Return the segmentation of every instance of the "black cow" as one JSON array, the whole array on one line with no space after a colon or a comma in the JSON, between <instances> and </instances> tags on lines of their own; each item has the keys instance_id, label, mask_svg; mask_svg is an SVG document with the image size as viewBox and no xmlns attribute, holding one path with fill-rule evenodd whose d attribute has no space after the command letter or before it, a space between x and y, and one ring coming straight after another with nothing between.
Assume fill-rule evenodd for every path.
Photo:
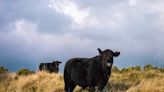
<instances>
[{"instance_id":1,"label":"black cow","mask_svg":"<svg viewBox=\"0 0 164 92\"><path fill-rule=\"evenodd\" d=\"M99 55L96 56L91 58L74 58L67 61L64 68L64 73L65 91L68 92L72 92L76 86L77 85L81 86L83 88L89 87L89 91L92 92L96 91L95 90L95 86L99 87L98 88L98 91L102 91L105 86L107 83L111 73L111 70L113 62L113 57L115 57L119 56L120 52L114 52L111 50L107 49L103 51L101 51L98 47Z\"/></svg>"},{"instance_id":2,"label":"black cow","mask_svg":"<svg viewBox=\"0 0 164 92\"><path fill-rule=\"evenodd\" d=\"M41 63L39 66L39 70L42 71L46 71L52 73L53 72L58 73L59 69L59 64L62 63L58 61L54 61L51 63Z\"/></svg>"}]
</instances>

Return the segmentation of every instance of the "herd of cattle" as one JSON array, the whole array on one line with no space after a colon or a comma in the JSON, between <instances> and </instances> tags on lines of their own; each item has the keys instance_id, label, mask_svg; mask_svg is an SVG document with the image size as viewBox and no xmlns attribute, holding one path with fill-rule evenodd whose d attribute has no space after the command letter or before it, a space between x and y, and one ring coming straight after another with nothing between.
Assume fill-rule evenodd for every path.
<instances>
[{"instance_id":1,"label":"herd of cattle","mask_svg":"<svg viewBox=\"0 0 164 92\"><path fill-rule=\"evenodd\" d=\"M107 49L103 51L102 50L98 48L99 55L98 53L98 55L91 58L73 58L68 60L65 65L64 70L64 75L65 91L68 92L73 92L73 91L76 86L77 85L82 87L82 89L86 89L84 88L89 87L89 92L95 92L95 87L97 87L97 91L99 92L99 91L101 92L104 88L107 83L109 78L111 74L111 70L113 63L113 58L119 56L120 52L116 51L116 52L111 51L113 50ZM39 69L40 71L44 70L49 72L51 73L53 72L58 73L59 69L59 64L62 63L58 61L54 61L51 63L42 63L39 65Z\"/></svg>"}]
</instances>

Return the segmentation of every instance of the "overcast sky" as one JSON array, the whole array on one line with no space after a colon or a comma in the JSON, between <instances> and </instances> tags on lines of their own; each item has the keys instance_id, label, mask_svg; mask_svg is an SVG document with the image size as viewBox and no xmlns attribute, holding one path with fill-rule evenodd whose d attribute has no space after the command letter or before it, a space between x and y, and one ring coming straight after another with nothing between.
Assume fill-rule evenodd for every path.
<instances>
[{"instance_id":1,"label":"overcast sky","mask_svg":"<svg viewBox=\"0 0 164 92\"><path fill-rule=\"evenodd\" d=\"M52 62L52 60L58 60L64 62L60 66L60 71L62 72L65 62L69 59L75 57L92 57L98 55L97 48L106 49L110 49L114 51L120 51L121 55L117 58L114 59L114 65L120 68L137 65L153 64L155 66L164 67L164 0L0 0L0 66L4 66L12 71L16 71L21 68L28 68L36 71L40 62Z\"/></svg>"}]
</instances>

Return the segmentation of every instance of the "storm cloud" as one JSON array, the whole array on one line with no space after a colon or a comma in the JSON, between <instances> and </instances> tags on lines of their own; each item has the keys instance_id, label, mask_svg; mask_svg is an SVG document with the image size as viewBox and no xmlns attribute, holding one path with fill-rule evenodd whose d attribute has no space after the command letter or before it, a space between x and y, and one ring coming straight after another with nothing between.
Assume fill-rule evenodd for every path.
<instances>
[{"instance_id":1,"label":"storm cloud","mask_svg":"<svg viewBox=\"0 0 164 92\"><path fill-rule=\"evenodd\" d=\"M90 57L94 56L98 54L97 48L117 50L121 52L120 57L115 60L114 65L115 65L121 68L133 65L139 65L152 64L155 66L164 67L164 24L164 1L162 0L100 0L44 0L35 0L31 1L27 0L23 0L10 1L2 0L0 4L0 65L5 66L11 70L15 71L21 68L29 68L36 71L40 62L50 62L53 60L59 60L63 62L60 68L62 72L64 64L69 58L76 57Z\"/></svg>"}]
</instances>

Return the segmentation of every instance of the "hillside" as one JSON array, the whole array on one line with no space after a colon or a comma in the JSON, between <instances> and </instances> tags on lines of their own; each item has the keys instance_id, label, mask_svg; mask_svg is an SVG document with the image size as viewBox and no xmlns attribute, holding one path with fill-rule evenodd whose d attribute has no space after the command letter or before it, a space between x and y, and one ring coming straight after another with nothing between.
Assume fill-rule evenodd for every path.
<instances>
[{"instance_id":1,"label":"hillside","mask_svg":"<svg viewBox=\"0 0 164 92\"><path fill-rule=\"evenodd\" d=\"M27 75L28 76L22 75L18 75L15 73L8 73L0 74L0 92L64 92L64 85L63 78L62 74L58 74L52 73L52 74L45 72L36 72L38 73ZM164 73L158 69L151 69L153 70L146 71L142 70L138 71L134 70L126 72L113 72L110 78L109 82L106 87L104 91L107 92L111 92L109 91L114 90L114 92L164 92L164 84L163 86L164 80ZM80 88L78 86L76 89L76 92L78 92ZM87 90L88 89L84 90L87 91Z\"/></svg>"}]
</instances>

